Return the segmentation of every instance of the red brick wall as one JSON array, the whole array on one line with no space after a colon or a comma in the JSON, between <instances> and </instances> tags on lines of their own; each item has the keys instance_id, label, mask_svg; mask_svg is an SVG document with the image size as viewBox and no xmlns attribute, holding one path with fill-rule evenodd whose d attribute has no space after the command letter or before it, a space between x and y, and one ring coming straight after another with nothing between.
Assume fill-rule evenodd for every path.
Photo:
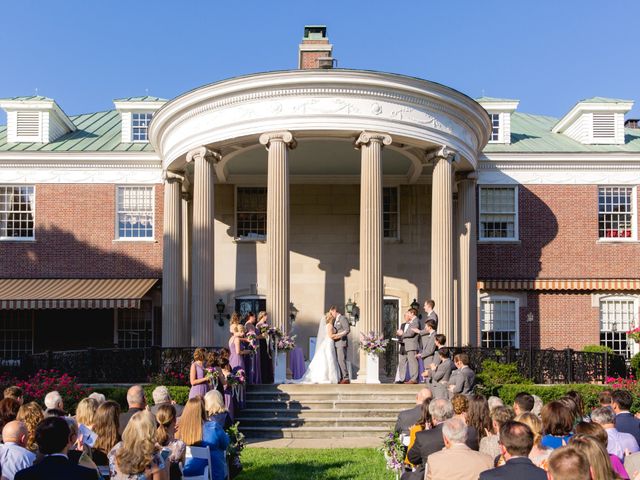
<instances>
[{"instance_id":1,"label":"red brick wall","mask_svg":"<svg viewBox=\"0 0 640 480\"><path fill-rule=\"evenodd\" d=\"M640 243L598 243L598 185L520 185L519 190L519 229L520 245L478 244L478 278L505 278L638 278L640 270Z\"/></svg>"},{"instance_id":2,"label":"red brick wall","mask_svg":"<svg viewBox=\"0 0 640 480\"><path fill-rule=\"evenodd\" d=\"M160 277L162 269L163 185L155 185L155 242L115 242L116 186L111 184L38 184L35 190L35 242L0 242L0 278L119 278Z\"/></svg>"}]
</instances>

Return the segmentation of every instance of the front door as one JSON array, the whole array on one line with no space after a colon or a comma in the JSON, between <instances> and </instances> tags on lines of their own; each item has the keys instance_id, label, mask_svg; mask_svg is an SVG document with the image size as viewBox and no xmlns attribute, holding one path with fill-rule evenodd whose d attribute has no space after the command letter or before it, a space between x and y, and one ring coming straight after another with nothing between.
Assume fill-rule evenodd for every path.
<instances>
[{"instance_id":1,"label":"front door","mask_svg":"<svg viewBox=\"0 0 640 480\"><path fill-rule=\"evenodd\" d=\"M253 312L257 316L260 311L266 311L266 299L262 298L251 297L249 298L235 298L235 310L243 321L248 312Z\"/></svg>"},{"instance_id":2,"label":"front door","mask_svg":"<svg viewBox=\"0 0 640 480\"><path fill-rule=\"evenodd\" d=\"M383 332L384 338L389 340L386 351L380 358L380 375L381 381L391 383L395 380L398 358L398 343L390 340L397 335L396 331L399 327L399 299L393 298L385 298L383 309Z\"/></svg>"}]
</instances>

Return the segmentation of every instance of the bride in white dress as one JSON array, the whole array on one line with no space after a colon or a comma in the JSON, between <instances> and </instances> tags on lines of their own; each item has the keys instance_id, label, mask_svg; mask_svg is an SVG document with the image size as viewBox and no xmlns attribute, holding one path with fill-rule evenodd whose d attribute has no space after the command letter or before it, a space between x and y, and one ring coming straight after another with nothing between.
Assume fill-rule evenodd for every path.
<instances>
[{"instance_id":1,"label":"bride in white dress","mask_svg":"<svg viewBox=\"0 0 640 480\"><path fill-rule=\"evenodd\" d=\"M334 319L333 315L329 311L321 321L320 319L315 352L314 356L302 378L292 383L311 384L337 384L339 379L336 351L333 338L337 331L333 328Z\"/></svg>"}]
</instances>

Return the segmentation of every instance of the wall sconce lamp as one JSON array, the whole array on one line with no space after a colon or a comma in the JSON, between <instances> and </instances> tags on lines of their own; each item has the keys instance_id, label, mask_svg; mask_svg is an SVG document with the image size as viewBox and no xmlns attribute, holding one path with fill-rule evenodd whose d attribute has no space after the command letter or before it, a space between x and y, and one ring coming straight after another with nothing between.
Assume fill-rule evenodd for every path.
<instances>
[{"instance_id":1,"label":"wall sconce lamp","mask_svg":"<svg viewBox=\"0 0 640 480\"><path fill-rule=\"evenodd\" d=\"M216 304L217 315L216 313L213 317L218 319L218 325L222 327L223 325L224 327L224 321L225 317L228 321L230 319L230 315L228 314L225 315L224 312L226 306L222 299L219 299L219 300Z\"/></svg>"},{"instance_id":2,"label":"wall sconce lamp","mask_svg":"<svg viewBox=\"0 0 640 480\"><path fill-rule=\"evenodd\" d=\"M417 315L419 319L422 319L422 314L420 313L420 309L421 305L420 304L417 300L415 297L410 305L411 308L415 309L418 313L418 315Z\"/></svg>"},{"instance_id":3,"label":"wall sconce lamp","mask_svg":"<svg viewBox=\"0 0 640 480\"><path fill-rule=\"evenodd\" d=\"M351 326L355 326L359 319L359 308L356 303L349 298L345 306L345 311L348 319Z\"/></svg>"},{"instance_id":4,"label":"wall sconce lamp","mask_svg":"<svg viewBox=\"0 0 640 480\"><path fill-rule=\"evenodd\" d=\"M290 303L290 320L292 323L295 322L297 315L299 312L299 310L292 304L294 303Z\"/></svg>"}]
</instances>

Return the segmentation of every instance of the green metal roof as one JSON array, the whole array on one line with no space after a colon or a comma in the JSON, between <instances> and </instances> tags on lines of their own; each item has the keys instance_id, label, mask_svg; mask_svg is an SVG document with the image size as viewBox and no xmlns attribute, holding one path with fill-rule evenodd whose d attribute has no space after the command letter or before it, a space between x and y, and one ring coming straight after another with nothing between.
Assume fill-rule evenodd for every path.
<instances>
[{"instance_id":1,"label":"green metal roof","mask_svg":"<svg viewBox=\"0 0 640 480\"><path fill-rule=\"evenodd\" d=\"M9 101L55 101L51 98L37 95L32 95L34 96L23 96L9 97L0 99L0 100Z\"/></svg>"},{"instance_id":2,"label":"green metal roof","mask_svg":"<svg viewBox=\"0 0 640 480\"><path fill-rule=\"evenodd\" d=\"M152 146L148 143L137 142L133 143L121 143L121 121L119 112L113 110L73 116L69 117L76 127L76 131L67 134L50 143L32 143L28 142L12 143L7 143L6 126L0 126L0 152L32 151L51 152L115 152L136 151L153 152Z\"/></svg>"},{"instance_id":3,"label":"green metal roof","mask_svg":"<svg viewBox=\"0 0 640 480\"><path fill-rule=\"evenodd\" d=\"M514 99L499 98L483 96L474 100L479 103L486 102L484 103L497 102L517 102L520 100Z\"/></svg>"},{"instance_id":4,"label":"green metal roof","mask_svg":"<svg viewBox=\"0 0 640 480\"><path fill-rule=\"evenodd\" d=\"M133 97L120 98L113 100L116 102L165 102L169 100L163 98L151 96L137 96Z\"/></svg>"},{"instance_id":5,"label":"green metal roof","mask_svg":"<svg viewBox=\"0 0 640 480\"><path fill-rule=\"evenodd\" d=\"M625 145L585 145L561 133L552 133L551 129L557 123L558 119L553 117L513 112L511 116L511 144L489 143L484 149L484 153L510 152L531 153L561 153L584 152L640 152L640 129L625 129Z\"/></svg>"},{"instance_id":6,"label":"green metal roof","mask_svg":"<svg viewBox=\"0 0 640 480\"><path fill-rule=\"evenodd\" d=\"M580 101L579 103L631 103L634 101L632 100L616 99L612 98L600 97L594 97L586 99Z\"/></svg>"}]
</instances>

